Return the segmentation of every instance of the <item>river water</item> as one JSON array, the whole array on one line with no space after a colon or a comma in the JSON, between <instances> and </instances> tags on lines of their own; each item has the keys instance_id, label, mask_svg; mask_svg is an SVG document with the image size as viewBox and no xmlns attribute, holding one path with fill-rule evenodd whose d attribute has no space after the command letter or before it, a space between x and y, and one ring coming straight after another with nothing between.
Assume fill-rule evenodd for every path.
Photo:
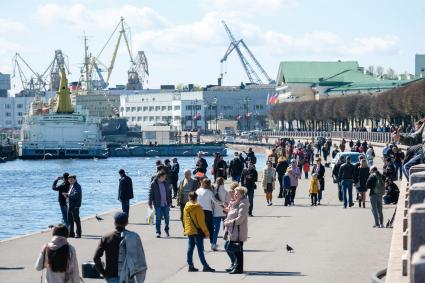
<instances>
[{"instance_id":1,"label":"river water","mask_svg":"<svg viewBox=\"0 0 425 283\"><path fill-rule=\"evenodd\" d=\"M57 199L58 193L52 190L52 184L55 178L66 172L77 175L77 179L82 187L83 195L83 200L80 212L81 217L91 216L111 209L120 207L120 203L117 198L119 176L118 171L122 167L133 180L134 198L131 203L147 200L151 176L156 173L155 161L160 158L148 157L131 158L113 158L94 160L17 160L0 164L0 220L0 239L5 239L46 229L52 224L61 223L61 214ZM185 169L194 169L195 157L179 157L181 179ZM258 168L262 168L265 163L264 155L257 153L257 160ZM205 157L209 165L208 172L212 164L212 157ZM234 153L229 150L226 160L230 160ZM162 161L168 157L161 157Z\"/></svg>"}]
</instances>

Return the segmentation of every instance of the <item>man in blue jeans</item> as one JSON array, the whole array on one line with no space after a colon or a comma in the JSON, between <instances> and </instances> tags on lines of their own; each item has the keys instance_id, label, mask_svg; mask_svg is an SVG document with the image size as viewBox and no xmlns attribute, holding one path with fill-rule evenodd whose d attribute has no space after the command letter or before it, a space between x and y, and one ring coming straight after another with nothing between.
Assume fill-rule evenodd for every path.
<instances>
[{"instance_id":1,"label":"man in blue jeans","mask_svg":"<svg viewBox=\"0 0 425 283\"><path fill-rule=\"evenodd\" d=\"M155 178L151 184L149 194L149 199L148 204L150 208L155 207L156 223L156 237L159 238L161 237L161 221L164 217L165 225L165 232L167 237L169 237L169 213L172 200L170 185L166 180L167 176L165 171L160 171Z\"/></svg>"},{"instance_id":2,"label":"man in blue jeans","mask_svg":"<svg viewBox=\"0 0 425 283\"><path fill-rule=\"evenodd\" d=\"M256 187L256 183L258 180L258 174L256 170L252 161L248 161L248 167L247 169L243 169L241 179L241 185L247 188L248 196L250 204L249 209L249 216L253 217L253 204L254 194Z\"/></svg>"},{"instance_id":3,"label":"man in blue jeans","mask_svg":"<svg viewBox=\"0 0 425 283\"><path fill-rule=\"evenodd\" d=\"M53 183L52 188L54 191L58 191L58 201L60 206L63 222L64 225L68 227L69 226L68 219L68 207L66 197L61 193L66 193L68 192L70 187L70 183L68 181L69 173L64 173L63 176L57 177L55 181ZM63 180L62 184L58 185L57 184L59 180Z\"/></svg>"},{"instance_id":4,"label":"man in blue jeans","mask_svg":"<svg viewBox=\"0 0 425 283\"><path fill-rule=\"evenodd\" d=\"M118 200L120 200L122 205L122 211L127 214L128 217L129 215L130 203L130 199L133 199L134 195L133 194L133 188L132 179L126 175L125 171L122 169L120 169L119 172L120 177L119 184Z\"/></svg>"},{"instance_id":5,"label":"man in blue jeans","mask_svg":"<svg viewBox=\"0 0 425 283\"><path fill-rule=\"evenodd\" d=\"M338 176L338 180L341 184L342 191L344 204L344 208L347 208L347 206L352 207L354 204L352 200L352 192L354 175L355 169L354 165L351 164L351 157L347 155L346 162L342 164L339 170Z\"/></svg>"}]
</instances>

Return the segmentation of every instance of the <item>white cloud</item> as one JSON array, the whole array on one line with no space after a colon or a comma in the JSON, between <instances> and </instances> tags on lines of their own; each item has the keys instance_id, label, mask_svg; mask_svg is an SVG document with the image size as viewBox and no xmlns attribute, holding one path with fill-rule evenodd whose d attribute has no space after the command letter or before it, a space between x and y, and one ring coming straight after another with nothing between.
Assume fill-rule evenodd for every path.
<instances>
[{"instance_id":1,"label":"white cloud","mask_svg":"<svg viewBox=\"0 0 425 283\"><path fill-rule=\"evenodd\" d=\"M246 13L261 14L269 13L273 13L281 10L286 7L296 4L298 0L236 0L208 0L202 3L204 8L208 10L233 11L242 11Z\"/></svg>"},{"instance_id":2,"label":"white cloud","mask_svg":"<svg viewBox=\"0 0 425 283\"><path fill-rule=\"evenodd\" d=\"M381 36L383 37L375 36L369 36L371 37L355 38L352 44L349 49L349 52L354 55L361 55L367 53L394 51L397 46L399 41L398 37L394 36Z\"/></svg>"},{"instance_id":3,"label":"white cloud","mask_svg":"<svg viewBox=\"0 0 425 283\"><path fill-rule=\"evenodd\" d=\"M18 32L22 32L25 30L25 26L23 23L0 18L0 34L13 33Z\"/></svg>"},{"instance_id":4,"label":"white cloud","mask_svg":"<svg viewBox=\"0 0 425 283\"><path fill-rule=\"evenodd\" d=\"M131 27L139 28L143 30L153 30L166 27L169 23L166 19L152 9L147 7L138 7L130 5L124 5L119 8L91 9L82 4L61 5L53 3L43 5L39 6L36 12L36 19L47 25L61 24L68 25L75 28L83 30L95 31L99 29L111 29L118 23L121 16L125 18L126 22L131 23Z\"/></svg>"}]
</instances>

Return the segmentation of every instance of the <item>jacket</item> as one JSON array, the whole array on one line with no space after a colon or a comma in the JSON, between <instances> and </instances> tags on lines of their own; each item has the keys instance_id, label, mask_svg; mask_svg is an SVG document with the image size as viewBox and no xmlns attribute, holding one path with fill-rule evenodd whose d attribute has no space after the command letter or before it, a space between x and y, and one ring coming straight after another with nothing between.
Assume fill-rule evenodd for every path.
<instances>
[{"instance_id":1,"label":"jacket","mask_svg":"<svg viewBox=\"0 0 425 283\"><path fill-rule=\"evenodd\" d=\"M286 173L283 177L283 188L288 189L292 186L291 183L291 177L289 173Z\"/></svg>"},{"instance_id":2,"label":"jacket","mask_svg":"<svg viewBox=\"0 0 425 283\"><path fill-rule=\"evenodd\" d=\"M125 201L125 200L129 200L134 198L133 192L133 188L132 179L126 175L125 175L119 179L119 187L118 200Z\"/></svg>"},{"instance_id":3,"label":"jacket","mask_svg":"<svg viewBox=\"0 0 425 283\"><path fill-rule=\"evenodd\" d=\"M70 183L66 181L65 181L61 184L58 186L57 187L58 179L56 179L53 183L52 188L54 191L58 191L58 201L61 206L63 206L67 204L66 202L66 198L62 195L63 192L67 193L68 192L70 187Z\"/></svg>"},{"instance_id":4,"label":"jacket","mask_svg":"<svg viewBox=\"0 0 425 283\"><path fill-rule=\"evenodd\" d=\"M338 175L338 179L339 181L346 180L353 180L354 178L354 174L355 168L353 164L347 162L340 166Z\"/></svg>"},{"instance_id":5,"label":"jacket","mask_svg":"<svg viewBox=\"0 0 425 283\"><path fill-rule=\"evenodd\" d=\"M81 207L82 199L82 190L80 185L78 184L80 183L75 182L75 183L70 189L69 196L68 194L69 207Z\"/></svg>"},{"instance_id":6,"label":"jacket","mask_svg":"<svg viewBox=\"0 0 425 283\"><path fill-rule=\"evenodd\" d=\"M276 172L278 175L278 177L279 179L283 177L284 173L285 174L288 167L289 166L287 161L286 160L282 162L278 162L278 163L276 167Z\"/></svg>"},{"instance_id":7,"label":"jacket","mask_svg":"<svg viewBox=\"0 0 425 283\"><path fill-rule=\"evenodd\" d=\"M143 246L140 238L137 233L125 230L121 234L123 239L120 243L118 260L119 280L120 283L127 283L134 282L132 278L137 278L138 276L143 275L143 279L147 269L147 266ZM138 283L143 281L137 280Z\"/></svg>"},{"instance_id":8,"label":"jacket","mask_svg":"<svg viewBox=\"0 0 425 283\"><path fill-rule=\"evenodd\" d=\"M245 169L242 171L241 180L241 185L245 187L249 190L257 189L256 188L256 183L258 180L258 174L256 170L255 169L249 170L250 169Z\"/></svg>"},{"instance_id":9,"label":"jacket","mask_svg":"<svg viewBox=\"0 0 425 283\"><path fill-rule=\"evenodd\" d=\"M318 164L316 164L313 166L312 173L316 173L319 180L324 178L325 172L325 168L321 163L319 167Z\"/></svg>"},{"instance_id":10,"label":"jacket","mask_svg":"<svg viewBox=\"0 0 425 283\"><path fill-rule=\"evenodd\" d=\"M211 190L200 187L196 191L197 196L198 194L198 201L201 206L204 209L202 210L213 211L215 199L214 194Z\"/></svg>"},{"instance_id":11,"label":"jacket","mask_svg":"<svg viewBox=\"0 0 425 283\"><path fill-rule=\"evenodd\" d=\"M299 167L297 166L292 166L292 175L290 175L291 179L291 186L297 187L298 185L298 180L301 176L301 172Z\"/></svg>"},{"instance_id":12,"label":"jacket","mask_svg":"<svg viewBox=\"0 0 425 283\"><path fill-rule=\"evenodd\" d=\"M171 168L171 179L175 181L178 180L178 176L180 168L179 163L173 163L172 167Z\"/></svg>"},{"instance_id":13,"label":"jacket","mask_svg":"<svg viewBox=\"0 0 425 283\"><path fill-rule=\"evenodd\" d=\"M201 230L205 236L209 236L209 232L205 223L205 217L203 209L199 203L193 203L189 201L185 205L183 213L184 229L184 233L186 236L197 235Z\"/></svg>"},{"instance_id":14,"label":"jacket","mask_svg":"<svg viewBox=\"0 0 425 283\"><path fill-rule=\"evenodd\" d=\"M185 178L180 182L179 187L177 194L177 204L179 204L182 206L184 206L188 200L188 196L189 192L198 190L199 184L196 180L195 180L191 178L186 185L186 186L183 186L184 182L186 179ZM186 192L185 188L187 187L188 190Z\"/></svg>"},{"instance_id":15,"label":"jacket","mask_svg":"<svg viewBox=\"0 0 425 283\"><path fill-rule=\"evenodd\" d=\"M47 246L48 247L44 246L38 257L36 261L35 267L38 272L46 268L46 272L45 283L55 283L59 282L68 283L80 283L79 267L75 248L71 245L67 243L66 238L57 236L54 236L51 242L48 243ZM68 266L66 272L53 272L50 268L48 261L46 249L56 250L62 247L64 244L68 244L69 247L69 253Z\"/></svg>"},{"instance_id":16,"label":"jacket","mask_svg":"<svg viewBox=\"0 0 425 283\"><path fill-rule=\"evenodd\" d=\"M122 241L121 232L116 230L102 237L95 252L93 259L95 266L96 270L105 278L118 277L118 264L119 250L120 242ZM106 264L104 268L101 259L105 252L105 260Z\"/></svg>"},{"instance_id":17,"label":"jacket","mask_svg":"<svg viewBox=\"0 0 425 283\"><path fill-rule=\"evenodd\" d=\"M375 195L376 195L374 191L376 186L376 184L378 180L377 178L383 178L382 174L378 173L371 174L367 180L366 184L366 188L370 190L369 194L370 196ZM384 180L383 181L384 183Z\"/></svg>"},{"instance_id":18,"label":"jacket","mask_svg":"<svg viewBox=\"0 0 425 283\"><path fill-rule=\"evenodd\" d=\"M366 183L368 178L370 174L369 171L370 171L369 167L365 167L365 168L358 167L357 169L356 167L355 181L356 185L358 183L359 186L357 188L358 192L364 192L367 190L366 187Z\"/></svg>"},{"instance_id":19,"label":"jacket","mask_svg":"<svg viewBox=\"0 0 425 283\"><path fill-rule=\"evenodd\" d=\"M151 184L149 192L149 198L148 205L151 206L157 207L161 207L161 197L159 185L157 179L154 179L154 180ZM169 207L172 203L172 199L170 187L168 183L164 182L166 193L167 206Z\"/></svg>"},{"instance_id":20,"label":"jacket","mask_svg":"<svg viewBox=\"0 0 425 283\"><path fill-rule=\"evenodd\" d=\"M247 241L248 237L248 220L249 200L245 197L238 202L233 204L232 209L228 214L226 220L229 221L226 225L228 233L228 239L231 241L239 241L243 242Z\"/></svg>"},{"instance_id":21,"label":"jacket","mask_svg":"<svg viewBox=\"0 0 425 283\"><path fill-rule=\"evenodd\" d=\"M214 187L213 191L216 202L213 202L213 217L224 217L227 215L226 214L223 210L223 209L230 201L230 195L223 185L221 186L220 186L218 190Z\"/></svg>"},{"instance_id":22,"label":"jacket","mask_svg":"<svg viewBox=\"0 0 425 283\"><path fill-rule=\"evenodd\" d=\"M230 161L229 168L229 175L233 177L241 175L244 168L244 165L242 161L238 158L234 158L234 159Z\"/></svg>"},{"instance_id":23,"label":"jacket","mask_svg":"<svg viewBox=\"0 0 425 283\"><path fill-rule=\"evenodd\" d=\"M217 177L224 177L222 178L227 179L227 165L225 161L223 160L218 160L214 168L214 176Z\"/></svg>"},{"instance_id":24,"label":"jacket","mask_svg":"<svg viewBox=\"0 0 425 283\"><path fill-rule=\"evenodd\" d=\"M262 186L265 191L267 188L267 173L268 169L266 166L263 171L262 182ZM273 172L273 182L272 180L273 191L275 188L276 174L276 170L273 168L269 169Z\"/></svg>"},{"instance_id":25,"label":"jacket","mask_svg":"<svg viewBox=\"0 0 425 283\"><path fill-rule=\"evenodd\" d=\"M315 194L319 192L319 180L314 178L313 177L310 181L309 192L311 194Z\"/></svg>"},{"instance_id":26,"label":"jacket","mask_svg":"<svg viewBox=\"0 0 425 283\"><path fill-rule=\"evenodd\" d=\"M424 153L425 151L425 122L418 130L411 134L400 134L400 143L404 144L405 145L413 146L418 144L422 144L422 148Z\"/></svg>"}]
</instances>

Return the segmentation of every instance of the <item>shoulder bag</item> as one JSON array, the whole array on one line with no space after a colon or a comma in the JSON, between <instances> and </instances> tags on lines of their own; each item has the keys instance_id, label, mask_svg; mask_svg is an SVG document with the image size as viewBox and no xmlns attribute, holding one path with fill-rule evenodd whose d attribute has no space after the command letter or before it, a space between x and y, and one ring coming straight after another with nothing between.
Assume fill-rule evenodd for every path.
<instances>
[{"instance_id":1,"label":"shoulder bag","mask_svg":"<svg viewBox=\"0 0 425 283\"><path fill-rule=\"evenodd\" d=\"M194 226L196 230L198 235L202 235L203 237L205 236L202 230L202 229L199 228L195 223L192 218L190 213L188 211L188 213L190 220Z\"/></svg>"},{"instance_id":2,"label":"shoulder bag","mask_svg":"<svg viewBox=\"0 0 425 283\"><path fill-rule=\"evenodd\" d=\"M227 250L232 253L237 253L242 251L242 242L239 241L240 225L237 225L238 229L238 241L230 241L229 246L228 244ZM233 230L235 227L235 221L233 224Z\"/></svg>"}]
</instances>

